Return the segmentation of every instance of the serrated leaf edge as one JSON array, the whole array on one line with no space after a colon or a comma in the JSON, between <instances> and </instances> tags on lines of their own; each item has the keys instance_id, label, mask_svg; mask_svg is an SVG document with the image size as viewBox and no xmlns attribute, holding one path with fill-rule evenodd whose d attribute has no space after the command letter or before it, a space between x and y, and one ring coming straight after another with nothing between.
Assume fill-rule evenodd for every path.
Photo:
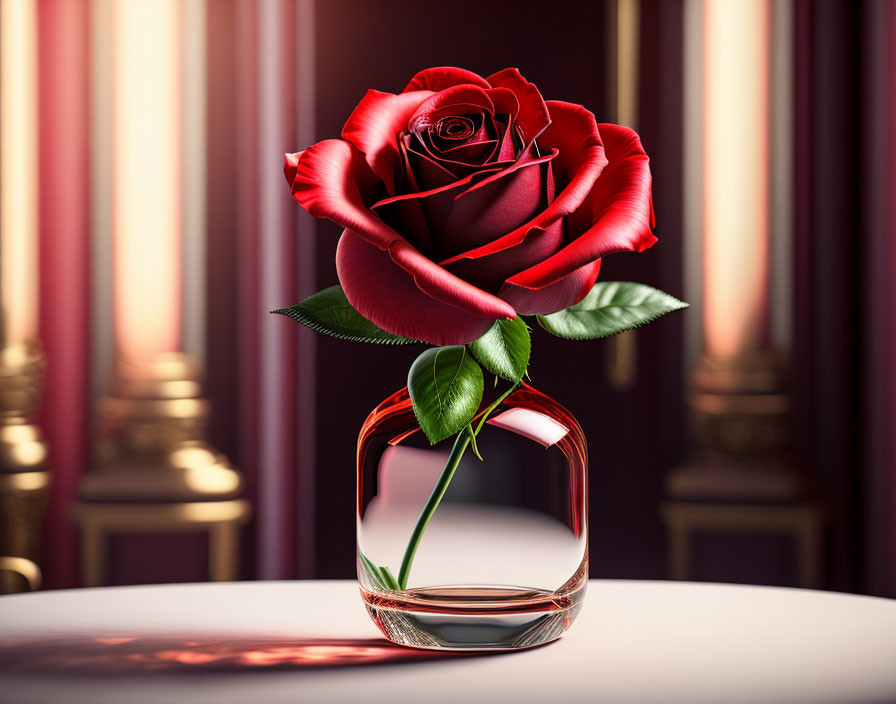
<instances>
[{"instance_id":1,"label":"serrated leaf edge","mask_svg":"<svg viewBox=\"0 0 896 704\"><path fill-rule=\"evenodd\" d=\"M392 336L387 338L375 338L350 334L324 325L311 316L304 312L295 310L295 306L269 311L273 314L280 314L290 318L316 332L347 341L394 346L422 343L422 341L401 337L383 330L385 334Z\"/></svg>"},{"instance_id":2,"label":"serrated leaf edge","mask_svg":"<svg viewBox=\"0 0 896 704\"><path fill-rule=\"evenodd\" d=\"M608 284L612 283L619 284L633 284L650 288L668 298L673 302L671 307L667 310L657 313L638 323L619 328L612 332L590 336L574 335L570 336L560 335L548 328L545 322L546 315L537 315L538 324L547 332L562 339L583 340L602 339L626 332L646 325L669 313L691 307L689 304L661 290L639 282L620 281L602 282ZM556 312L564 312L568 314L586 314L594 310L569 310L575 306ZM618 305L607 305L598 310L623 309L627 307Z\"/></svg>"},{"instance_id":3,"label":"serrated leaf edge","mask_svg":"<svg viewBox=\"0 0 896 704\"><path fill-rule=\"evenodd\" d=\"M675 307L652 316L640 322L617 329L614 331L592 336L581 336L577 335L571 336L567 336L559 335L546 327L541 320L543 316L539 315L539 323L541 327L551 334L562 339L579 340L601 339L623 333L638 328L643 327L663 316L669 313L689 307L689 304L683 302L683 305ZM620 308L622 306L607 306L604 310L615 307ZM573 311L573 313L585 313L589 311Z\"/></svg>"}]
</instances>

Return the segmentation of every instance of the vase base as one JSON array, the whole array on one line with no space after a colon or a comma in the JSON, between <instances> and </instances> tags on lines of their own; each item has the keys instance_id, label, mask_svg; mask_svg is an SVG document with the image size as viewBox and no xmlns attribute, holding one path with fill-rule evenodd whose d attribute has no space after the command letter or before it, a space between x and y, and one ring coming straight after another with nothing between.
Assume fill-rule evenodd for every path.
<instances>
[{"instance_id":1,"label":"vase base","mask_svg":"<svg viewBox=\"0 0 896 704\"><path fill-rule=\"evenodd\" d=\"M579 612L585 589L583 584L579 590L562 594L508 587L451 587L409 590L388 595L361 590L369 614L386 637L396 644L422 649L452 651L503 651L530 648L556 640L569 628Z\"/></svg>"}]
</instances>

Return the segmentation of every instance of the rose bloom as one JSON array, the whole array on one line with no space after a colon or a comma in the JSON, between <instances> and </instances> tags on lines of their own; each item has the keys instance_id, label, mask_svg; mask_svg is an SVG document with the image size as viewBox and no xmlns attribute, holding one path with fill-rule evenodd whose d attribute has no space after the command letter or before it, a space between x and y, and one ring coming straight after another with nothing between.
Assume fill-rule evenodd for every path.
<instances>
[{"instance_id":1,"label":"rose bloom","mask_svg":"<svg viewBox=\"0 0 896 704\"><path fill-rule=\"evenodd\" d=\"M468 343L485 333L497 320L559 311L581 300L595 284L603 255L623 251L642 251L655 243L648 159L635 132L619 125L597 124L593 114L580 105L543 99L537 88L512 67L486 78L462 69L447 67L419 72L399 95L370 90L348 118L340 139L328 139L286 158L285 174L295 199L313 216L330 219L344 228L336 255L337 273L349 303L365 317L390 333L439 345Z\"/></svg>"}]
</instances>

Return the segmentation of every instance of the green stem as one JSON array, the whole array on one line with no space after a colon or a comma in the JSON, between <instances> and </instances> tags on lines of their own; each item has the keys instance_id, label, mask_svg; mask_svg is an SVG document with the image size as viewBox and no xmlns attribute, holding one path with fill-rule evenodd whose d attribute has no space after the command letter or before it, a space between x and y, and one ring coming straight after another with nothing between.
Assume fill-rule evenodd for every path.
<instances>
[{"instance_id":1,"label":"green stem","mask_svg":"<svg viewBox=\"0 0 896 704\"><path fill-rule=\"evenodd\" d=\"M467 425L467 431L470 436L471 442L472 450L474 454L480 461L484 461L484 460L478 449L476 440L476 436L471 423Z\"/></svg>"},{"instance_id":2,"label":"green stem","mask_svg":"<svg viewBox=\"0 0 896 704\"><path fill-rule=\"evenodd\" d=\"M490 405L483 414L475 430L474 435L478 437L478 435L489 416L505 398L518 388L521 382L517 382L512 386Z\"/></svg>"},{"instance_id":3,"label":"green stem","mask_svg":"<svg viewBox=\"0 0 896 704\"><path fill-rule=\"evenodd\" d=\"M399 586L402 590L406 588L412 562L424 532L447 489L450 482L465 451L471 440L471 435L466 428L458 434L446 464L435 487L432 492L418 519L410 538L401 565L398 578Z\"/></svg>"},{"instance_id":4,"label":"green stem","mask_svg":"<svg viewBox=\"0 0 896 704\"><path fill-rule=\"evenodd\" d=\"M470 443L474 442L489 416L505 398L518 388L520 382L517 382L490 405L483 413L475 430L469 425L458 433L446 464L433 490L420 514L410 537L400 568L398 578L398 585L400 589L406 589L412 563L420 542L425 531L443 497L466 450Z\"/></svg>"}]
</instances>

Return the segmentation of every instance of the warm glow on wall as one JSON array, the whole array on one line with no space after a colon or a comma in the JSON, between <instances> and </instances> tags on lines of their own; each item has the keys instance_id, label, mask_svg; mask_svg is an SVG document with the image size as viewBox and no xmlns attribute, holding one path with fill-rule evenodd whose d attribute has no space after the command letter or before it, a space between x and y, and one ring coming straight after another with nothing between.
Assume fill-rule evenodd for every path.
<instances>
[{"instance_id":1,"label":"warm glow on wall","mask_svg":"<svg viewBox=\"0 0 896 704\"><path fill-rule=\"evenodd\" d=\"M762 343L766 321L767 292L769 155L768 120L769 75L768 70L769 0L704 0L703 175L703 208L705 327L707 353L713 357L728 358L754 350Z\"/></svg>"},{"instance_id":2,"label":"warm glow on wall","mask_svg":"<svg viewBox=\"0 0 896 704\"><path fill-rule=\"evenodd\" d=\"M180 3L175 0L116 0L112 5L114 42L113 51L114 239L114 279L116 338L119 352L125 360L144 360L157 354L179 350L181 332L181 123L180 86L181 64Z\"/></svg>"},{"instance_id":3,"label":"warm glow on wall","mask_svg":"<svg viewBox=\"0 0 896 704\"><path fill-rule=\"evenodd\" d=\"M37 50L36 5L34 0L0 0L0 299L4 324L0 329L0 342L20 342L33 339L37 334L38 293L37 282L37 174L38 164L37 141Z\"/></svg>"}]
</instances>

